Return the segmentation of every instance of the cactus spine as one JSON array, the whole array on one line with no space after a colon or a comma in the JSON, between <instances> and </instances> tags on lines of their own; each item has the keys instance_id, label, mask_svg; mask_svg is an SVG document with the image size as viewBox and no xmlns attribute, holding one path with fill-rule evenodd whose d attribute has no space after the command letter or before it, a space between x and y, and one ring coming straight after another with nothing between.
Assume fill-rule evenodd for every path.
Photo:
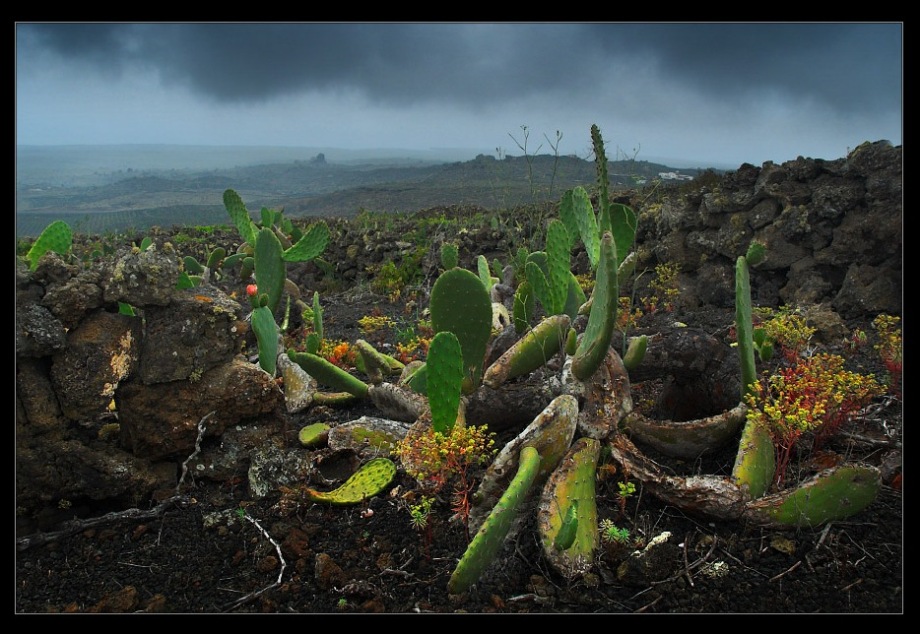
<instances>
[{"instance_id":1,"label":"cactus spine","mask_svg":"<svg viewBox=\"0 0 920 634\"><path fill-rule=\"evenodd\" d=\"M480 527L452 574L448 584L448 591L452 594L458 594L466 591L477 582L484 571L492 562L500 549L522 502L526 497L537 475L541 460L540 455L533 446L525 446L520 452L518 468L515 476L489 515Z\"/></svg>"}]
</instances>

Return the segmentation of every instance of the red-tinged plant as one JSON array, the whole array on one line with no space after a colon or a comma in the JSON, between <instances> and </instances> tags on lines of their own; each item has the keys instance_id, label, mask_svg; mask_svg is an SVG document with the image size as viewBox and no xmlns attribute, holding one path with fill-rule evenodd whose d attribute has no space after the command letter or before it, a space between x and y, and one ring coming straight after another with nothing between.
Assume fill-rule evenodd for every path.
<instances>
[{"instance_id":1,"label":"red-tinged plant","mask_svg":"<svg viewBox=\"0 0 920 634\"><path fill-rule=\"evenodd\" d=\"M765 426L771 434L776 454L775 487L782 488L787 468L803 436L808 433L813 439L813 449L817 449L838 432L842 424L851 418L884 390L872 375L863 375L844 370L842 356L828 354L820 354L807 358L798 360L794 365L780 369L777 373L763 378L754 385L754 392L744 397L749 407L748 419Z\"/></svg>"},{"instance_id":2,"label":"red-tinged plant","mask_svg":"<svg viewBox=\"0 0 920 634\"><path fill-rule=\"evenodd\" d=\"M398 443L395 452L407 467L407 472L418 481L425 491L433 495L452 483L451 506L455 516L468 526L470 506L470 494L475 483L470 478L469 469L475 465L484 465L495 453L493 433L489 433L486 426L468 426L456 424L446 433L435 431L433 427L421 433L408 435Z\"/></svg>"},{"instance_id":3,"label":"red-tinged plant","mask_svg":"<svg viewBox=\"0 0 920 634\"><path fill-rule=\"evenodd\" d=\"M358 354L357 350L348 342L323 339L320 343L318 355L324 358L331 363L345 370L349 370L355 367Z\"/></svg>"},{"instance_id":4,"label":"red-tinged plant","mask_svg":"<svg viewBox=\"0 0 920 634\"><path fill-rule=\"evenodd\" d=\"M878 352L888 372L888 384L889 392L899 400L901 396L902 347L901 329L896 327L900 321L899 317L884 314L880 314L873 321L873 325L878 335L879 341L874 345L874 349Z\"/></svg>"},{"instance_id":5,"label":"red-tinged plant","mask_svg":"<svg viewBox=\"0 0 920 634\"><path fill-rule=\"evenodd\" d=\"M764 331L767 340L774 342L780 346L784 358L790 363L795 363L798 359L805 352L816 329L808 325L804 316L799 313L797 309L784 306L776 310L769 308L760 308L756 310L763 319L761 326Z\"/></svg>"}]
</instances>

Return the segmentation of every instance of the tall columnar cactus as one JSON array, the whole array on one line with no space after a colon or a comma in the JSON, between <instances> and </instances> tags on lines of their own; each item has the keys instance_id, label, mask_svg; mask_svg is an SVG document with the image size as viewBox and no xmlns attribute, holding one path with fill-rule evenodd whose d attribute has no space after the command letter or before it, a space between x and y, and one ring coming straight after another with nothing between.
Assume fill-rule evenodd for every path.
<instances>
[{"instance_id":1,"label":"tall columnar cactus","mask_svg":"<svg viewBox=\"0 0 920 634\"><path fill-rule=\"evenodd\" d=\"M748 420L743 430L739 449L732 472L732 481L755 499L765 494L772 480L775 469L775 454L772 439L769 431L752 420ZM746 255L738 257L736 264L736 330L742 377L742 395L750 394L758 380L755 362L755 350L752 320L751 295L749 267L749 258L755 264L761 262L764 256L764 247L759 243L753 242Z\"/></svg>"},{"instance_id":2,"label":"tall columnar cactus","mask_svg":"<svg viewBox=\"0 0 920 634\"><path fill-rule=\"evenodd\" d=\"M466 591L479 580L482 574L493 561L500 550L523 501L526 497L537 476L541 461L540 454L533 446L525 446L520 453L517 473L492 511L480 527L452 574L448 583L448 591L452 594L458 594Z\"/></svg>"},{"instance_id":3,"label":"tall columnar cactus","mask_svg":"<svg viewBox=\"0 0 920 634\"><path fill-rule=\"evenodd\" d=\"M72 232L68 224L63 221L54 221L47 226L35 241L27 254L27 258L29 262L30 269L35 270L42 255L49 251L52 251L61 255L66 255L71 250L73 238Z\"/></svg>"},{"instance_id":4,"label":"tall columnar cactus","mask_svg":"<svg viewBox=\"0 0 920 634\"><path fill-rule=\"evenodd\" d=\"M460 344L464 366L463 393L468 394L475 390L480 384L488 343L491 336L491 328L493 312L489 294L478 277L466 269L455 268L443 272L438 278L432 288L429 305L432 327L435 332L452 332L457 338Z\"/></svg>"}]
</instances>

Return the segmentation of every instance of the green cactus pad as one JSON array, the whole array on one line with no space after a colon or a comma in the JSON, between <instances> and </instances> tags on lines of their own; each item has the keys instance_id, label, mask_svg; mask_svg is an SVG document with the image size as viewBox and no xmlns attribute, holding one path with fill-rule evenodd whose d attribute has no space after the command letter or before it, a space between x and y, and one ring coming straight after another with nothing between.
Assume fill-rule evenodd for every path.
<instances>
[{"instance_id":1,"label":"green cactus pad","mask_svg":"<svg viewBox=\"0 0 920 634\"><path fill-rule=\"evenodd\" d=\"M223 202L234 224L245 242L254 247L256 239L256 235L255 226L240 196L233 189L227 189L223 195Z\"/></svg>"},{"instance_id":2,"label":"green cactus pad","mask_svg":"<svg viewBox=\"0 0 920 634\"><path fill-rule=\"evenodd\" d=\"M518 334L524 333L529 327L535 313L535 296L530 283L525 280L519 284L516 290L513 301L513 322L515 330Z\"/></svg>"},{"instance_id":3,"label":"green cactus pad","mask_svg":"<svg viewBox=\"0 0 920 634\"><path fill-rule=\"evenodd\" d=\"M183 259L183 265L186 272L190 274L199 275L204 272L204 268L194 257L190 256L185 256Z\"/></svg>"},{"instance_id":4,"label":"green cactus pad","mask_svg":"<svg viewBox=\"0 0 920 634\"><path fill-rule=\"evenodd\" d=\"M597 273L597 279L592 297L592 304L587 326L576 351L572 365L572 373L579 380L584 381L594 373L601 364L608 351L616 321L618 302L618 289L616 248L611 234L607 231L601 240L601 256Z\"/></svg>"},{"instance_id":5,"label":"green cactus pad","mask_svg":"<svg viewBox=\"0 0 920 634\"><path fill-rule=\"evenodd\" d=\"M365 340L359 338L354 345L357 347L361 360L360 368L368 377L372 384L380 384L385 379L383 378L391 373L390 363L386 357Z\"/></svg>"},{"instance_id":6,"label":"green cactus pad","mask_svg":"<svg viewBox=\"0 0 920 634\"><path fill-rule=\"evenodd\" d=\"M278 328L271 310L267 307L255 308L252 314L252 327L257 339L259 354L259 361L260 367L271 375L275 376L278 351Z\"/></svg>"},{"instance_id":7,"label":"green cactus pad","mask_svg":"<svg viewBox=\"0 0 920 634\"><path fill-rule=\"evenodd\" d=\"M454 268L458 266L459 257L457 245L452 243L442 243L440 249L440 256L442 267L446 270Z\"/></svg>"},{"instance_id":8,"label":"green cactus pad","mask_svg":"<svg viewBox=\"0 0 920 634\"><path fill-rule=\"evenodd\" d=\"M320 383L348 393L363 399L367 397L368 385L356 377L321 357L307 352L299 352L289 349L287 353L290 358Z\"/></svg>"},{"instance_id":9,"label":"green cactus pad","mask_svg":"<svg viewBox=\"0 0 920 634\"><path fill-rule=\"evenodd\" d=\"M323 423L315 423L307 426L300 429L298 435L298 439L302 446L307 447L313 447L325 443L328 438L328 433L330 429L330 425Z\"/></svg>"},{"instance_id":10,"label":"green cactus pad","mask_svg":"<svg viewBox=\"0 0 920 634\"><path fill-rule=\"evenodd\" d=\"M226 249L222 247L217 247L210 253L206 264L209 269L214 270L220 268L226 256Z\"/></svg>"},{"instance_id":11,"label":"green cactus pad","mask_svg":"<svg viewBox=\"0 0 920 634\"><path fill-rule=\"evenodd\" d=\"M328 492L322 492L307 488L303 491L309 500L320 502L324 502L335 505L344 505L357 504L383 491L392 481L396 474L397 468L394 462L387 458L374 458L366 463L343 484L335 490Z\"/></svg>"},{"instance_id":12,"label":"green cactus pad","mask_svg":"<svg viewBox=\"0 0 920 634\"><path fill-rule=\"evenodd\" d=\"M868 465L845 465L824 471L794 489L757 499L746 505L743 518L754 524L779 528L817 527L830 521L841 520L859 513L875 500L881 487L881 474L876 467Z\"/></svg>"},{"instance_id":13,"label":"green cactus pad","mask_svg":"<svg viewBox=\"0 0 920 634\"><path fill-rule=\"evenodd\" d=\"M473 496L469 519L469 528L476 530L504 491L518 465L518 459L523 447L528 446L535 447L541 456L541 464L537 479L537 483L542 483L561 460L571 446L578 425L579 407L578 400L572 395L564 394L557 397L523 430L500 450L486 471L479 486Z\"/></svg>"},{"instance_id":14,"label":"green cactus pad","mask_svg":"<svg viewBox=\"0 0 920 634\"><path fill-rule=\"evenodd\" d=\"M592 270L596 269L600 254L600 234L594 210L587 192L583 187L579 186L573 189L573 211L581 239L587 253Z\"/></svg>"},{"instance_id":15,"label":"green cactus pad","mask_svg":"<svg viewBox=\"0 0 920 634\"><path fill-rule=\"evenodd\" d=\"M456 422L460 407L462 384L464 376L464 367L460 344L456 336L450 332L438 332L430 343L427 359L427 394L431 410L432 426L436 432L448 433Z\"/></svg>"},{"instance_id":16,"label":"green cactus pad","mask_svg":"<svg viewBox=\"0 0 920 634\"><path fill-rule=\"evenodd\" d=\"M465 592L477 582L483 573L494 560L501 548L512 524L538 473L541 460L538 451L529 445L521 450L518 462L518 470L505 492L481 526L461 558L448 583L448 593L455 594Z\"/></svg>"},{"instance_id":17,"label":"green cactus pad","mask_svg":"<svg viewBox=\"0 0 920 634\"><path fill-rule=\"evenodd\" d=\"M45 228L33 244L26 256L29 262L30 270L35 270L41 257L48 251L52 251L61 255L66 255L70 250L72 246L72 232L68 224L63 221L54 221Z\"/></svg>"},{"instance_id":18,"label":"green cactus pad","mask_svg":"<svg viewBox=\"0 0 920 634\"><path fill-rule=\"evenodd\" d=\"M455 268L444 272L438 278L432 288L429 305L432 327L435 332L452 332L460 343L465 371L463 393L469 394L479 386L488 343L491 337L492 309L492 302L480 279L467 269Z\"/></svg>"},{"instance_id":19,"label":"green cactus pad","mask_svg":"<svg viewBox=\"0 0 920 634\"><path fill-rule=\"evenodd\" d=\"M775 470L775 451L770 433L765 427L752 420L748 420L743 430L732 473L732 481L744 490L754 499L762 497L768 489L772 482Z\"/></svg>"},{"instance_id":20,"label":"green cactus pad","mask_svg":"<svg viewBox=\"0 0 920 634\"><path fill-rule=\"evenodd\" d=\"M319 222L310 226L306 233L298 240L298 242L283 252L282 256L285 262L307 262L322 254L328 243L330 236L329 228L325 222Z\"/></svg>"},{"instance_id":21,"label":"green cactus pad","mask_svg":"<svg viewBox=\"0 0 920 634\"><path fill-rule=\"evenodd\" d=\"M285 264L281 257L282 245L272 230L268 228L261 228L256 236L255 255L255 277L259 292L268 294L268 306L273 313L277 311L284 288L286 276Z\"/></svg>"},{"instance_id":22,"label":"green cactus pad","mask_svg":"<svg viewBox=\"0 0 920 634\"><path fill-rule=\"evenodd\" d=\"M741 367L743 395L751 393L752 386L757 380L754 350L750 283L747 259L743 256L739 256L736 262L736 277L735 281L736 299L736 332Z\"/></svg>"},{"instance_id":23,"label":"green cactus pad","mask_svg":"<svg viewBox=\"0 0 920 634\"><path fill-rule=\"evenodd\" d=\"M648 339L647 335L642 335L630 339L626 353L623 357L623 363L627 370L634 370L640 365L646 352Z\"/></svg>"}]
</instances>

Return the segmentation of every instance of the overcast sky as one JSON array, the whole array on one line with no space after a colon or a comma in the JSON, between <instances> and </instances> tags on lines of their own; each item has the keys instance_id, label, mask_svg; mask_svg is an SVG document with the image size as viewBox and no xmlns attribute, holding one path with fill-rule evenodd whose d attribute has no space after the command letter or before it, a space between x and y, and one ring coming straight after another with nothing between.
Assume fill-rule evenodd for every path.
<instances>
[{"instance_id":1,"label":"overcast sky","mask_svg":"<svg viewBox=\"0 0 920 634\"><path fill-rule=\"evenodd\" d=\"M559 153L589 155L591 123L599 124L610 158L624 154L647 160L669 159L674 166L737 166L743 163L784 162L800 155L835 160L863 141L887 140L901 145L903 110L903 23L395 23L54 23L16 23L16 118L18 145L165 143L216 145L272 145L347 148L469 148L471 158L479 153L520 155L526 125L529 135L528 152L550 153L560 131Z\"/></svg>"}]
</instances>

